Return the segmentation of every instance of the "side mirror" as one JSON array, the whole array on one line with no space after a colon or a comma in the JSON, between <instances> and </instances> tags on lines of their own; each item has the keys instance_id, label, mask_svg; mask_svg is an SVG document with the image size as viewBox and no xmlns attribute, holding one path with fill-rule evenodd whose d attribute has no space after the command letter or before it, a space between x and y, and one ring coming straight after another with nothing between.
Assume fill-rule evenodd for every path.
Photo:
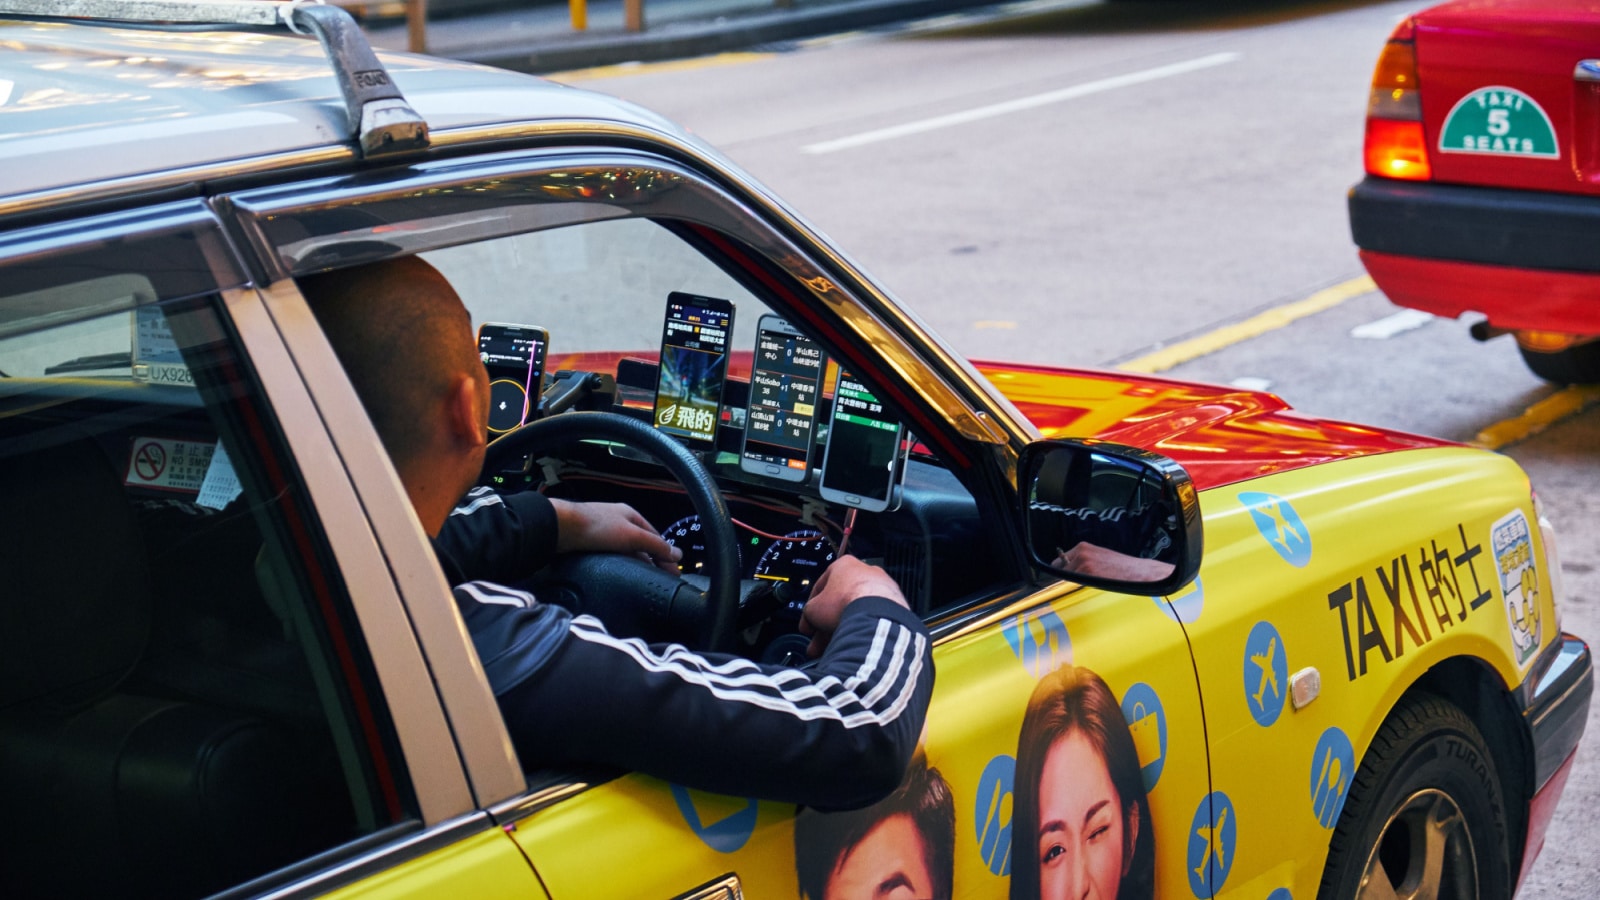
<instances>
[{"instance_id":1,"label":"side mirror","mask_svg":"<svg viewBox=\"0 0 1600 900\"><path fill-rule=\"evenodd\" d=\"M1023 531L1034 566L1079 583L1123 592L1156 595L1172 594L1192 580L1198 571L1203 551L1203 532L1196 491L1187 473L1173 460L1141 449L1093 440L1038 441L1024 449L1019 466L1019 484L1023 505Z\"/></svg>"}]
</instances>

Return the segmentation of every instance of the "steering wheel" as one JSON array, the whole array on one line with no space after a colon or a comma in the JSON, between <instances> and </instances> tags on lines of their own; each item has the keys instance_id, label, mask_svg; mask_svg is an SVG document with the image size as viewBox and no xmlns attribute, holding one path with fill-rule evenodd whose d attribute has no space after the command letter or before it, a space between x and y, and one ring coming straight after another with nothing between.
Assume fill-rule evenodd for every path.
<instances>
[{"instance_id":1,"label":"steering wheel","mask_svg":"<svg viewBox=\"0 0 1600 900\"><path fill-rule=\"evenodd\" d=\"M704 590L645 561L621 554L567 554L551 567L546 579L580 612L598 615L611 630L626 634L633 624L645 629L664 627L674 632L692 636L699 648L725 652L733 650L740 596L737 539L727 507L706 467L682 445L643 422L614 413L582 411L564 413L530 422L492 442L485 453L484 473L491 476L519 464L527 455L583 440L611 441L648 454L667 469L682 486L700 520L706 542L708 585Z\"/></svg>"}]
</instances>

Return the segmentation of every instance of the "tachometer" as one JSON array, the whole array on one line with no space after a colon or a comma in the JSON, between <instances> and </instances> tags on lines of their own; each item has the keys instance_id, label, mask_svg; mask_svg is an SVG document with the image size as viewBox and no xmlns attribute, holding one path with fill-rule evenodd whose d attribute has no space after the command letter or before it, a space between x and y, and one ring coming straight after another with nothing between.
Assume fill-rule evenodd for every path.
<instances>
[{"instance_id":1,"label":"tachometer","mask_svg":"<svg viewBox=\"0 0 1600 900\"><path fill-rule=\"evenodd\" d=\"M805 529L789 533L769 546L755 567L755 578L786 584L798 590L798 598L802 604L812 584L835 558L836 548L832 541L817 530Z\"/></svg>"}]
</instances>

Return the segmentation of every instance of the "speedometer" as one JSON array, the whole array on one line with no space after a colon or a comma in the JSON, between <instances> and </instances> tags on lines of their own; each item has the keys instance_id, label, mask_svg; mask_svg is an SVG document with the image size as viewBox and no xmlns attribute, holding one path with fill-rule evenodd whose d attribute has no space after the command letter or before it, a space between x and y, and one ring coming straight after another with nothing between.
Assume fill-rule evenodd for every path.
<instances>
[{"instance_id":1,"label":"speedometer","mask_svg":"<svg viewBox=\"0 0 1600 900\"><path fill-rule=\"evenodd\" d=\"M832 541L819 531L805 529L792 532L773 542L767 549L756 566L754 573L756 578L808 589L835 558L836 549Z\"/></svg>"},{"instance_id":2,"label":"speedometer","mask_svg":"<svg viewBox=\"0 0 1600 900\"><path fill-rule=\"evenodd\" d=\"M661 537L669 544L681 550L683 555L679 563L681 572L685 574L696 574L702 572L707 561L706 540L703 525L698 515L690 515L676 521L661 532Z\"/></svg>"}]
</instances>

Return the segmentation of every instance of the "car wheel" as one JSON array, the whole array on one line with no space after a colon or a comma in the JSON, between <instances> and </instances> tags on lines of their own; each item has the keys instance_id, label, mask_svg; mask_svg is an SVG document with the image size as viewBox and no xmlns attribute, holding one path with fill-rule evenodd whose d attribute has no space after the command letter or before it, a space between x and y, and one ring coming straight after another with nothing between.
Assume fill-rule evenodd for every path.
<instances>
[{"instance_id":1,"label":"car wheel","mask_svg":"<svg viewBox=\"0 0 1600 900\"><path fill-rule=\"evenodd\" d=\"M1512 889L1505 813L1495 764L1478 729L1460 709L1438 697L1423 695L1404 698L1378 731L1358 771L1333 836L1319 896L1323 900L1375 900L1383 898L1458 900L1509 897Z\"/></svg>"},{"instance_id":2,"label":"car wheel","mask_svg":"<svg viewBox=\"0 0 1600 900\"><path fill-rule=\"evenodd\" d=\"M1534 374L1543 379L1558 384L1581 384L1600 383L1600 340L1593 340L1558 350L1550 351L1529 347L1519 339L1518 346L1525 363Z\"/></svg>"}]
</instances>

